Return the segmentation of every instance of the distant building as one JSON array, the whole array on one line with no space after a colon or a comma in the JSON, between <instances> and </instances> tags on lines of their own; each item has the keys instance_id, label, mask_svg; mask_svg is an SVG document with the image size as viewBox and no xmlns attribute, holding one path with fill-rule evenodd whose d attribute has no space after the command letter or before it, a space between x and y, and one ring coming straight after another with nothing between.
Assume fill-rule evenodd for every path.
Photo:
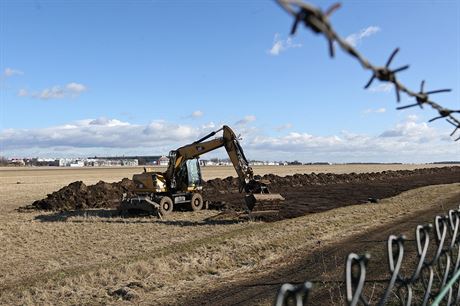
<instances>
[{"instance_id":1,"label":"distant building","mask_svg":"<svg viewBox=\"0 0 460 306\"><path fill-rule=\"evenodd\" d=\"M80 159L64 158L60 158L56 164L62 167L84 167L82 166L91 167L102 167L123 166L138 166L139 164L138 159L112 159L92 158Z\"/></svg>"},{"instance_id":2,"label":"distant building","mask_svg":"<svg viewBox=\"0 0 460 306\"><path fill-rule=\"evenodd\" d=\"M77 160L69 164L70 167L84 167L84 165L85 165L83 160Z\"/></svg>"},{"instance_id":3,"label":"distant building","mask_svg":"<svg viewBox=\"0 0 460 306\"><path fill-rule=\"evenodd\" d=\"M58 163L59 167L69 167L70 165L74 160L69 158L60 158Z\"/></svg>"},{"instance_id":4,"label":"distant building","mask_svg":"<svg viewBox=\"0 0 460 306\"><path fill-rule=\"evenodd\" d=\"M169 160L169 158L165 156L161 156L157 161L157 165L162 166L168 166Z\"/></svg>"},{"instance_id":5,"label":"distant building","mask_svg":"<svg viewBox=\"0 0 460 306\"><path fill-rule=\"evenodd\" d=\"M119 156L99 157L95 156L89 159L100 160L122 160L120 161L129 160L129 162L125 166L130 166L131 163L135 163L134 159L135 160L137 160L138 165L157 165L158 163L158 159L162 156L140 156L135 155L131 156ZM123 162L121 163L124 165Z\"/></svg>"},{"instance_id":6,"label":"distant building","mask_svg":"<svg viewBox=\"0 0 460 306\"><path fill-rule=\"evenodd\" d=\"M123 166L127 166L134 167L139 165L139 163L137 159L123 159L125 160L121 160L121 165Z\"/></svg>"},{"instance_id":7,"label":"distant building","mask_svg":"<svg viewBox=\"0 0 460 306\"><path fill-rule=\"evenodd\" d=\"M25 163L24 159L14 158L13 158L9 160L9 163L13 165L20 166L24 166L25 164Z\"/></svg>"}]
</instances>

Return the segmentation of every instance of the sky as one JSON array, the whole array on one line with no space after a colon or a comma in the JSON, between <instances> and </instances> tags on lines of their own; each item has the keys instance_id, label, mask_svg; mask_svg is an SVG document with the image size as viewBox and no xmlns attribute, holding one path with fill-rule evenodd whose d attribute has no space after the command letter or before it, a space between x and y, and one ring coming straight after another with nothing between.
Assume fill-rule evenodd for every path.
<instances>
[{"instance_id":1,"label":"sky","mask_svg":"<svg viewBox=\"0 0 460 306\"><path fill-rule=\"evenodd\" d=\"M136 155L160 155L199 138L225 124L235 130L249 159L260 160L318 162L398 162L413 163L460 159L460 141L454 142L451 126L443 120L427 123L437 113L428 107L398 111L393 88L375 81L369 90L362 89L371 75L353 59L338 49L333 60L328 55L327 40L301 26L293 37L289 35L293 20L275 1L154 1L141 0L49 1L0 0L0 155L10 157L66 157ZM391 67L410 64L410 68L398 75L398 79L417 92L423 79L427 90L451 88L453 92L438 94L434 100L447 108L460 109L460 5L458 1L412 1L345 1L330 19L335 30L375 65L383 65L395 47L401 48ZM202 158L225 157L225 151L221 149ZM309 2L326 10L332 1ZM413 103L413 99L403 95L401 105Z\"/></svg>"}]
</instances>

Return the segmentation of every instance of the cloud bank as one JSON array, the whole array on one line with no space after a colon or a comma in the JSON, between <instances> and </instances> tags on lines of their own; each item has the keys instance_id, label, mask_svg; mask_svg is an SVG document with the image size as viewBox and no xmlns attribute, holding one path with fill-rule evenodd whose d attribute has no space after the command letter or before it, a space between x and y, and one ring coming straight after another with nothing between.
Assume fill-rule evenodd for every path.
<instances>
[{"instance_id":1,"label":"cloud bank","mask_svg":"<svg viewBox=\"0 0 460 306\"><path fill-rule=\"evenodd\" d=\"M242 120L247 124L240 127L234 126L236 134L242 133L243 139L242 143L247 155L251 159L286 160L346 162L425 162L458 159L459 148L457 143L448 137L448 131L442 131L428 125L411 116L376 135L356 134L344 131L335 135L315 135L302 131L291 131L278 136L266 135L255 128L251 129L247 126L254 118L248 116ZM86 119L62 125L35 129L5 129L0 131L1 155L28 156L30 152L59 155L59 152L66 151L78 156L81 151L91 155L107 154L110 150L113 154L166 154L170 150L194 141L218 127L213 123L197 126L175 123L159 120L142 125L102 117L93 119ZM221 152L216 155L225 156L225 150Z\"/></svg>"}]
</instances>

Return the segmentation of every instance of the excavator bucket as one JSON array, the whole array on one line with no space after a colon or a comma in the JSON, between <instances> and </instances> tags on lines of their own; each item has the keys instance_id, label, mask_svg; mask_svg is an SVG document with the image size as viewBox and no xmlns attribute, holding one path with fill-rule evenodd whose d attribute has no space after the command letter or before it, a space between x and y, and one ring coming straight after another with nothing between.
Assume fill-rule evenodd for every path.
<instances>
[{"instance_id":1,"label":"excavator bucket","mask_svg":"<svg viewBox=\"0 0 460 306\"><path fill-rule=\"evenodd\" d=\"M279 194L271 193L254 193L252 194L246 195L245 200L246 204L248 208L251 213L268 212L272 213L273 212L278 212L282 206L282 202L286 199Z\"/></svg>"}]
</instances>

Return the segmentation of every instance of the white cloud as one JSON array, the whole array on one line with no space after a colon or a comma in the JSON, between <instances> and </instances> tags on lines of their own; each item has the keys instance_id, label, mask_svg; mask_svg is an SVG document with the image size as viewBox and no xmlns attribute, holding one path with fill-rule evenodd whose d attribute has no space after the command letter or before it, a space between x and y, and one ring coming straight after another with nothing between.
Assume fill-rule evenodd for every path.
<instances>
[{"instance_id":1,"label":"white cloud","mask_svg":"<svg viewBox=\"0 0 460 306\"><path fill-rule=\"evenodd\" d=\"M299 43L294 43L292 37L288 37L286 40L281 39L281 35L279 33L275 33L272 47L268 51L269 54L275 56L279 55L282 52L287 50L291 48L300 48L302 45Z\"/></svg>"},{"instance_id":2,"label":"white cloud","mask_svg":"<svg viewBox=\"0 0 460 306\"><path fill-rule=\"evenodd\" d=\"M73 82L69 83L65 86L68 91L74 93L80 93L86 91L87 89L85 85L78 83Z\"/></svg>"},{"instance_id":3,"label":"white cloud","mask_svg":"<svg viewBox=\"0 0 460 306\"><path fill-rule=\"evenodd\" d=\"M211 129L215 129L216 128L216 124L213 122L209 122L209 123L202 125L202 129L207 130Z\"/></svg>"},{"instance_id":4,"label":"white cloud","mask_svg":"<svg viewBox=\"0 0 460 306\"><path fill-rule=\"evenodd\" d=\"M370 26L368 27L363 29L356 33L351 34L344 39L349 43L349 44L353 46L357 46L364 38L369 37L375 34L381 30L379 27L375 26Z\"/></svg>"},{"instance_id":5,"label":"white cloud","mask_svg":"<svg viewBox=\"0 0 460 306\"><path fill-rule=\"evenodd\" d=\"M24 74L23 71L17 70L18 69L9 68L5 68L4 71L3 75L6 77L10 77L16 75L22 75Z\"/></svg>"},{"instance_id":6,"label":"white cloud","mask_svg":"<svg viewBox=\"0 0 460 306\"><path fill-rule=\"evenodd\" d=\"M193 118L198 118L203 116L205 114L202 111L198 110L195 111L191 113L193 114L189 115Z\"/></svg>"},{"instance_id":7,"label":"white cloud","mask_svg":"<svg viewBox=\"0 0 460 306\"><path fill-rule=\"evenodd\" d=\"M241 119L236 122L235 121L235 125L245 125L256 120L256 116L254 115L248 115L246 116L242 119Z\"/></svg>"},{"instance_id":8,"label":"white cloud","mask_svg":"<svg viewBox=\"0 0 460 306\"><path fill-rule=\"evenodd\" d=\"M204 112L200 110L195 110L197 111L194 111L188 115L181 117L184 119L195 119L200 118L204 116Z\"/></svg>"},{"instance_id":9,"label":"white cloud","mask_svg":"<svg viewBox=\"0 0 460 306\"><path fill-rule=\"evenodd\" d=\"M417 115L413 114L407 116L407 121L413 122L418 121L419 117Z\"/></svg>"},{"instance_id":10,"label":"white cloud","mask_svg":"<svg viewBox=\"0 0 460 306\"><path fill-rule=\"evenodd\" d=\"M382 83L375 86L373 86L370 88L369 89L370 92L389 92L393 89L394 85L389 83Z\"/></svg>"},{"instance_id":11,"label":"white cloud","mask_svg":"<svg viewBox=\"0 0 460 306\"><path fill-rule=\"evenodd\" d=\"M394 128L385 131L378 137L387 138L397 138L395 137L404 138L410 138L418 140L416 141L421 141L434 140L440 136L434 128L430 126L425 122L420 123L415 120L417 120L416 116L409 116L406 121L397 124Z\"/></svg>"},{"instance_id":12,"label":"white cloud","mask_svg":"<svg viewBox=\"0 0 460 306\"><path fill-rule=\"evenodd\" d=\"M279 131L288 130L286 129L290 129L294 126L290 123L285 123L287 124L280 125L275 128L275 130Z\"/></svg>"},{"instance_id":13,"label":"white cloud","mask_svg":"<svg viewBox=\"0 0 460 306\"><path fill-rule=\"evenodd\" d=\"M458 159L458 144L446 137L450 132L436 129L423 122L417 122L415 117L409 117L393 127L375 136L363 134L352 133L344 131L338 135L318 136L303 132L291 132L286 135L277 137L269 136L257 136L250 140L246 146L257 156L266 156L276 160L295 159L306 161L357 162L408 162L412 163L421 162Z\"/></svg>"},{"instance_id":14,"label":"white cloud","mask_svg":"<svg viewBox=\"0 0 460 306\"><path fill-rule=\"evenodd\" d=\"M62 86L56 85L49 88L46 88L40 91L36 92L30 92L26 89L22 89L18 92L18 96L25 97L29 96L34 98L46 100L53 99L62 99L70 97L73 98L78 97L82 93L87 90L86 86L82 84L74 82L72 82Z\"/></svg>"},{"instance_id":15,"label":"white cloud","mask_svg":"<svg viewBox=\"0 0 460 306\"><path fill-rule=\"evenodd\" d=\"M367 109L363 111L364 114L377 113L384 113L386 112L386 108L380 108L376 109Z\"/></svg>"},{"instance_id":16,"label":"white cloud","mask_svg":"<svg viewBox=\"0 0 460 306\"><path fill-rule=\"evenodd\" d=\"M164 121L156 121L149 124L143 128L142 133L150 137L154 137L155 141L168 140L191 140L197 137L199 133L198 133L197 129L190 126L185 125L181 125L168 123Z\"/></svg>"},{"instance_id":17,"label":"white cloud","mask_svg":"<svg viewBox=\"0 0 460 306\"><path fill-rule=\"evenodd\" d=\"M19 90L17 95L21 97L24 97L29 95L28 91L25 89L21 89Z\"/></svg>"},{"instance_id":18,"label":"white cloud","mask_svg":"<svg viewBox=\"0 0 460 306\"><path fill-rule=\"evenodd\" d=\"M110 127L123 126L128 126L131 125L127 122L123 122L119 120L115 119L109 119L105 117L99 117L99 118L91 120L87 123L90 125L106 126ZM86 121L80 121L80 124L86 124Z\"/></svg>"},{"instance_id":19,"label":"white cloud","mask_svg":"<svg viewBox=\"0 0 460 306\"><path fill-rule=\"evenodd\" d=\"M58 126L34 129L5 129L0 132L0 141L4 150L31 148L74 148L78 150L81 148L130 148L163 146L167 144L173 148L195 140L201 135L205 134L209 131L209 127L195 127L162 121L154 121L145 125L137 125L115 119L102 118L81 120Z\"/></svg>"},{"instance_id":20,"label":"white cloud","mask_svg":"<svg viewBox=\"0 0 460 306\"><path fill-rule=\"evenodd\" d=\"M43 89L41 92L32 94L33 97L40 99L45 99L43 100L52 99L61 99L65 97L65 91L59 86L54 86L52 87Z\"/></svg>"}]
</instances>

